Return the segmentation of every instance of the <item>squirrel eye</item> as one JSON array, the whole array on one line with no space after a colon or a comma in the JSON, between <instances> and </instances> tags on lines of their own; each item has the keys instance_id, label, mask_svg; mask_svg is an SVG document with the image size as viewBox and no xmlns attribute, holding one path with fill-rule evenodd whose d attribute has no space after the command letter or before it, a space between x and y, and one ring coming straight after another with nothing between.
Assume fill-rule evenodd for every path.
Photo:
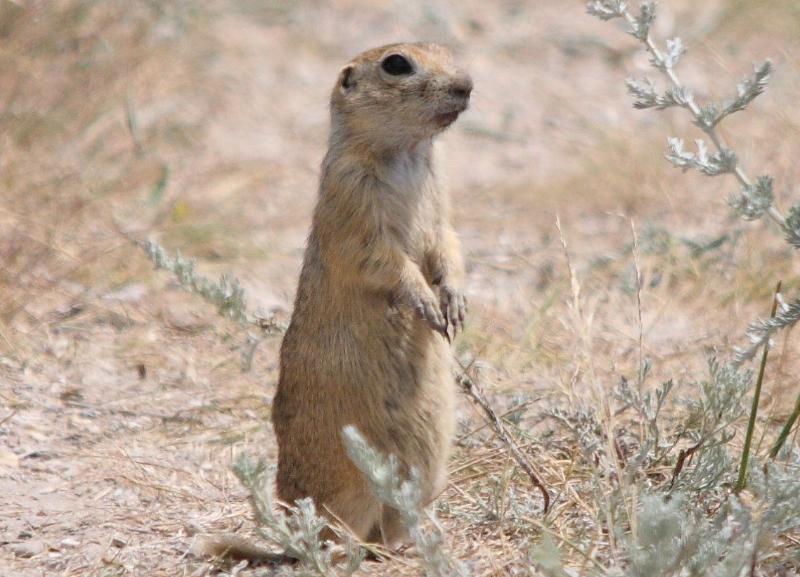
<instances>
[{"instance_id":1,"label":"squirrel eye","mask_svg":"<svg viewBox=\"0 0 800 577\"><path fill-rule=\"evenodd\" d=\"M410 62L404 57L398 54L391 54L384 59L381 64L382 69L389 75L397 76L410 74L413 72L413 68Z\"/></svg>"}]
</instances>

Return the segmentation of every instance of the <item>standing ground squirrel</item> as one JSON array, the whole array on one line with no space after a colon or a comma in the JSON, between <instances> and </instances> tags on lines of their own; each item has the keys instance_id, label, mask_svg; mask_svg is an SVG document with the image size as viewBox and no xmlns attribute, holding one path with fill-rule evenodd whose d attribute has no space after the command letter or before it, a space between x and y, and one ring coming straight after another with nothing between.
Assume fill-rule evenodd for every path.
<instances>
[{"instance_id":1,"label":"standing ground squirrel","mask_svg":"<svg viewBox=\"0 0 800 577\"><path fill-rule=\"evenodd\" d=\"M451 53L436 44L391 44L364 52L342 69L331 97L331 132L292 318L280 351L280 378L271 413L279 448L277 491L284 503L312 496L319 510L345 524L359 539L395 546L407 537L398 514L375 498L362 474L347 457L341 429L353 424L378 451L395 455L406 473L415 467L422 479L424 505L433 500L446 487L446 466L454 423L455 384L451 372L450 329L455 334L464 322L466 303L458 288L462 267L459 243L449 221L449 199L436 176L433 140L467 108L473 81L453 63Z\"/></svg>"}]
</instances>

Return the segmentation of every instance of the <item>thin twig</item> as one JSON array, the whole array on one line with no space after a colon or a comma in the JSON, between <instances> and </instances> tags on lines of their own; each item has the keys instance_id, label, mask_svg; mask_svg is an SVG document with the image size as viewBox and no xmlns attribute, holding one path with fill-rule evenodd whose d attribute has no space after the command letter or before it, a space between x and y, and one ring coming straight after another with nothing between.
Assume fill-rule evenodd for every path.
<instances>
[{"instance_id":1,"label":"thin twig","mask_svg":"<svg viewBox=\"0 0 800 577\"><path fill-rule=\"evenodd\" d=\"M512 414L517 413L526 409L533 403L539 400L538 398L533 400L524 402L513 406L506 411L499 415L499 418L505 420L505 418ZM462 444L465 440L486 428L490 426L490 423L486 422L463 434L456 439L455 444Z\"/></svg>"},{"instance_id":2,"label":"thin twig","mask_svg":"<svg viewBox=\"0 0 800 577\"><path fill-rule=\"evenodd\" d=\"M480 387L467 373L467 368L460 364L462 371L456 375L457 381L466 395L481 408L499 438L509 449L512 456L521 468L526 472L534 486L541 492L544 503L543 507L545 515L548 511L550 504L550 494L528 460L523 454L518 445L488 401Z\"/></svg>"},{"instance_id":3,"label":"thin twig","mask_svg":"<svg viewBox=\"0 0 800 577\"><path fill-rule=\"evenodd\" d=\"M679 475L683 469L686 462L691 460L694 453L703 445L703 440L702 440L688 449L681 449L678 456L669 487L670 492L672 490Z\"/></svg>"}]
</instances>

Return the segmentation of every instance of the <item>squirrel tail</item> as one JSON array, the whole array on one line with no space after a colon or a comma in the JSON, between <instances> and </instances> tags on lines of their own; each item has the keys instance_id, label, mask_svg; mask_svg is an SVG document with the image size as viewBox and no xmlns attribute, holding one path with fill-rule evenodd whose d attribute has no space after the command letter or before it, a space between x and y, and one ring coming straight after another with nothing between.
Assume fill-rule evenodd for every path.
<instances>
[{"instance_id":1,"label":"squirrel tail","mask_svg":"<svg viewBox=\"0 0 800 577\"><path fill-rule=\"evenodd\" d=\"M215 535L197 535L190 551L195 555L201 557L213 557L224 560L237 561L248 560L251 565L280 564L287 564L296 563L295 559L283 553L276 553L262 547L245 538L232 534L219 534Z\"/></svg>"}]
</instances>

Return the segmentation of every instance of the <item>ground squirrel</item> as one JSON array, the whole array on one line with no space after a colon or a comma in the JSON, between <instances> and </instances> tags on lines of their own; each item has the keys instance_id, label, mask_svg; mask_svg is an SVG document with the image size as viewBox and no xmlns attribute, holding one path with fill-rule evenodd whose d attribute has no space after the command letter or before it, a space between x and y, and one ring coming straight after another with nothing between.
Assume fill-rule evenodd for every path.
<instances>
[{"instance_id":1,"label":"ground squirrel","mask_svg":"<svg viewBox=\"0 0 800 577\"><path fill-rule=\"evenodd\" d=\"M280 351L280 378L271 413L279 448L277 491L281 500L288 503L312 496L319 510L344 523L360 539L394 547L406 538L398 513L382 505L344 451L342 428L354 424L374 448L396 456L407 472L412 466L420 472L426 505L446 487L446 466L454 423L455 384L451 372L450 333L456 334L464 320L466 305L459 288L462 265L459 243L449 221L449 200L436 175L433 140L467 108L472 87L471 78L454 64L450 52L434 43L385 45L362 53L341 70L331 96L331 130L292 318Z\"/></svg>"}]
</instances>

